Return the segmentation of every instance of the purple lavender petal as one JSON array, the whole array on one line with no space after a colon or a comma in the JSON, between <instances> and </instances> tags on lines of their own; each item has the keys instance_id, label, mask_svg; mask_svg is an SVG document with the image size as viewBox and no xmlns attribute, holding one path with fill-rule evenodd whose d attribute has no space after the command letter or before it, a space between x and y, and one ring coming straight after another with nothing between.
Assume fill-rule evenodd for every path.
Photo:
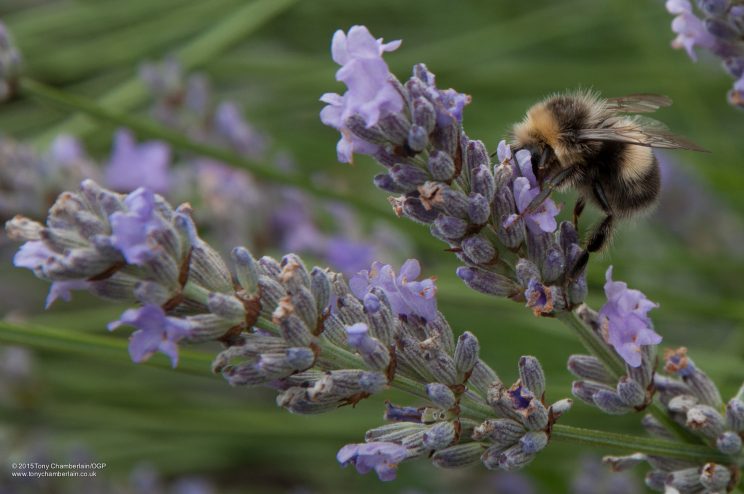
<instances>
[{"instance_id":1,"label":"purple lavender petal","mask_svg":"<svg viewBox=\"0 0 744 494\"><path fill-rule=\"evenodd\" d=\"M86 280L69 280L67 281L56 281L52 283L45 303L45 309L48 309L56 300L61 299L66 302L70 301L72 296L71 291L74 290L87 290L91 284Z\"/></svg>"},{"instance_id":2,"label":"purple lavender petal","mask_svg":"<svg viewBox=\"0 0 744 494\"><path fill-rule=\"evenodd\" d=\"M119 320L109 323L108 329L113 330L122 325L130 325L139 329L131 335L129 349L131 358L136 363L144 361L157 351L161 352L169 356L173 367L177 367L178 357L178 342L189 335L190 325L188 321L166 315L162 308L156 305L149 304L140 308L127 310L121 316Z\"/></svg>"},{"instance_id":3,"label":"purple lavender petal","mask_svg":"<svg viewBox=\"0 0 744 494\"><path fill-rule=\"evenodd\" d=\"M371 442L373 443L353 444L349 444L343 447L337 454L337 460L345 467L352 463L360 474L365 474L374 469L381 481L389 481L395 479L397 467L400 462L407 458L409 452L405 447L395 443L387 442Z\"/></svg>"},{"instance_id":4,"label":"purple lavender petal","mask_svg":"<svg viewBox=\"0 0 744 494\"><path fill-rule=\"evenodd\" d=\"M141 265L153 257L154 253L148 239L151 233L164 227L155 210L155 200L153 192L144 188L139 188L127 196L124 202L129 212L117 212L111 215L110 219L112 230L111 243L122 252L128 263Z\"/></svg>"},{"instance_id":5,"label":"purple lavender petal","mask_svg":"<svg viewBox=\"0 0 744 494\"><path fill-rule=\"evenodd\" d=\"M662 341L662 337L654 332L652 322L646 313L659 305L647 299L643 293L637 290L627 288L627 284L612 280L612 266L606 271L605 293L608 301L600 310L599 315L605 337L607 341L630 366L637 367L641 365L641 345L657 345Z\"/></svg>"}]
</instances>

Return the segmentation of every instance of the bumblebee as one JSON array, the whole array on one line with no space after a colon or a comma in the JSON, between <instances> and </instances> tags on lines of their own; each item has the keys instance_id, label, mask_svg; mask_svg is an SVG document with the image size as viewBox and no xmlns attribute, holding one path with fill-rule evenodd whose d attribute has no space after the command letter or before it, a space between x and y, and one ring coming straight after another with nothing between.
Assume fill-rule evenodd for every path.
<instances>
[{"instance_id":1,"label":"bumblebee","mask_svg":"<svg viewBox=\"0 0 744 494\"><path fill-rule=\"evenodd\" d=\"M646 117L631 114L653 112L672 103L668 97L654 94L635 94L624 97L606 99L591 91L579 91L549 97L531 107L522 122L515 124L512 131L514 150L526 149L531 153L533 170L541 185L541 192L521 214L526 215L538 209L543 201L555 190L576 189L579 195L573 211L573 222L578 229L578 219L588 201L603 211L604 217L589 233L584 252L571 269L571 278L575 277L585 268L590 253L600 251L608 244L618 220L633 217L650 209L657 201L660 191L659 163L651 148L684 149L698 151L706 151L684 138L674 135L661 123Z\"/></svg>"}]
</instances>

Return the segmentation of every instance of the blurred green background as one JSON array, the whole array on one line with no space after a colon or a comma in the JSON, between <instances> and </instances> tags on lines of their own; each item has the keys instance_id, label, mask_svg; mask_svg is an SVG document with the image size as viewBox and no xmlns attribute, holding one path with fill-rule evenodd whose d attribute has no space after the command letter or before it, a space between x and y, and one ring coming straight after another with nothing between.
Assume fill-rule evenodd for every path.
<instances>
[{"instance_id":1,"label":"blurred green background","mask_svg":"<svg viewBox=\"0 0 744 494\"><path fill-rule=\"evenodd\" d=\"M392 71L405 80L413 63L423 62L436 74L439 88L452 87L473 96L463 121L469 137L483 140L491 151L530 104L552 92L591 86L609 97L644 91L669 95L676 103L657 115L675 131L711 150L711 154L669 153L665 196L657 213L623 226L609 252L589 263L590 303L601 306L604 271L613 263L615 275L662 305L651 315L667 346L687 345L693 359L717 381L726 398L744 381L744 306L740 289L744 266L744 138L744 115L725 104L730 80L713 59L703 55L697 65L671 46L670 18L661 1L593 0L567 1L395 1L355 2L327 0L255 3L261 7L240 26L238 42L201 60L193 51L186 54L212 80L216 93L242 103L247 120L271 136L275 147L290 150L303 173L321 172L340 190L383 208L386 196L370 184L379 166L362 157L352 167L335 162L336 132L319 123L319 95L340 89L328 48L334 30L364 23L375 36L404 40L401 49L385 56ZM136 465L148 461L166 478L196 474L210 478L221 492L455 492L473 488L493 493L491 473L480 467L454 472L439 471L425 461L402 465L397 482L386 484L337 465L334 454L343 444L361 441L365 430L381 423L384 398L400 402L408 398L393 394L319 417L294 416L275 408L272 392L231 388L209 372L209 348L197 348L178 371L131 363L123 349L104 352L79 345L46 344L29 336L24 341L34 349L34 371L22 406L2 407L2 448L15 451L41 440L52 459L63 460L69 448L84 444L94 460L107 462L106 478L125 479ZM144 116L149 102L137 78L138 64L177 52L248 4L240 0L78 1L0 0L0 15L24 55L27 76ZM481 341L482 355L507 382L515 379L518 356L531 353L540 359L548 376L550 400L569 396L571 379L564 365L569 354L582 351L577 339L555 321L535 318L521 306L469 292L455 276L455 259L427 237L425 229L398 219L391 213L383 217L414 237L413 251L402 255L421 258L425 276L437 275L440 307L456 331L472 330ZM7 246L0 272L0 313L28 322L111 339L124 339L126 334L106 334L105 325L123 310L84 296L42 311L47 285L12 267ZM58 131L70 112L23 96L0 108L2 134L36 142ZM555 442L526 470L541 492L569 492L583 449ZM641 435L638 416L612 418L579 403L562 423ZM84 140L93 155L107 156L115 126L97 121ZM373 210L359 212L365 223L380 217ZM560 195L566 215L571 212L572 196ZM596 455L614 452L585 450Z\"/></svg>"}]
</instances>

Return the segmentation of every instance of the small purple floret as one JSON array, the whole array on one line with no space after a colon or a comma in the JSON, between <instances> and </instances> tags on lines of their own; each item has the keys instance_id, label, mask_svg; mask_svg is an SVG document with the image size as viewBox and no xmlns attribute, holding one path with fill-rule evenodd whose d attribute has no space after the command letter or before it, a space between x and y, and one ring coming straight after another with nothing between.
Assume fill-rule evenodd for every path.
<instances>
[{"instance_id":1,"label":"small purple floret","mask_svg":"<svg viewBox=\"0 0 744 494\"><path fill-rule=\"evenodd\" d=\"M658 304L651 302L640 290L628 289L626 282L612 281L612 266L606 271L606 283L604 287L607 302L599 311L600 322L605 339L630 366L637 367L641 365L641 345L657 345L662 341L662 337L653 330L653 325L647 314L651 309L658 307Z\"/></svg>"},{"instance_id":2,"label":"small purple floret","mask_svg":"<svg viewBox=\"0 0 744 494\"><path fill-rule=\"evenodd\" d=\"M139 188L127 196L124 202L129 212L115 212L110 217L112 232L112 244L121 251L128 263L142 265L153 257L153 244L148 240L151 233L163 227L162 221L158 216L155 209L155 198L151 189Z\"/></svg>"},{"instance_id":3,"label":"small purple floret","mask_svg":"<svg viewBox=\"0 0 744 494\"><path fill-rule=\"evenodd\" d=\"M362 117L367 127L371 127L377 123L381 116L401 111L404 103L402 97L390 82L391 75L388 67L382 58L383 52L396 50L401 44L400 40L387 43L373 37L365 26L353 26L346 35L341 29L335 33L332 42L332 57L341 67L336 74L336 80L346 83L348 90L345 94L326 93L320 99L327 104L320 113L322 122L339 130L342 135L337 147L338 160L342 162L352 162L352 153L372 154L378 147L355 136L346 126L347 119L355 114Z\"/></svg>"},{"instance_id":4,"label":"small purple floret","mask_svg":"<svg viewBox=\"0 0 744 494\"><path fill-rule=\"evenodd\" d=\"M340 449L337 455L337 459L344 467L353 463L360 474L365 474L374 469L381 481L390 481L395 479L397 467L400 462L407 458L408 454L408 450L404 447L398 444L389 442L371 442L373 443L349 444Z\"/></svg>"},{"instance_id":5,"label":"small purple floret","mask_svg":"<svg viewBox=\"0 0 744 494\"><path fill-rule=\"evenodd\" d=\"M178 357L178 342L189 335L190 325L186 320L167 316L162 308L156 305L149 304L139 308L126 310L119 319L108 324L108 329L113 330L122 325L129 325L138 328L130 338L129 350L131 358L136 364L149 359L157 350L169 356L173 367L177 367Z\"/></svg>"},{"instance_id":6,"label":"small purple floret","mask_svg":"<svg viewBox=\"0 0 744 494\"><path fill-rule=\"evenodd\" d=\"M418 260L410 259L403 264L397 278L392 267L375 261L369 271L365 270L358 273L350 279L349 286L356 297L362 301L371 287L379 287L385 292L392 309L398 316L418 316L428 321L435 319L437 314L436 287L431 277L417 282L416 278L420 275L420 266Z\"/></svg>"}]
</instances>

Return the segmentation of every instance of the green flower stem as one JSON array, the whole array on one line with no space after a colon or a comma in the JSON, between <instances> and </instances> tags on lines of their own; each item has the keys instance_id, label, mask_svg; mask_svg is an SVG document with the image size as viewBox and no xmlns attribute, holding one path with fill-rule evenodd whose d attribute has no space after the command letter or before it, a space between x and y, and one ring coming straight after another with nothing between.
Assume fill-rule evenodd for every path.
<instances>
[{"instance_id":1,"label":"green flower stem","mask_svg":"<svg viewBox=\"0 0 744 494\"><path fill-rule=\"evenodd\" d=\"M669 457L690 460L696 463L714 462L727 465L737 461L741 464L741 458L733 458L710 448L700 445L682 444L678 442L652 438L634 436L603 431L593 430L557 424L553 426L552 438L577 443L623 450L627 452L639 452L650 455Z\"/></svg>"},{"instance_id":2,"label":"green flower stem","mask_svg":"<svg viewBox=\"0 0 744 494\"><path fill-rule=\"evenodd\" d=\"M627 373L624 365L617 354L609 349L596 332L579 318L575 312L565 312L558 315L559 320L573 329L586 349L602 362L617 380ZM661 423L683 441L694 444L701 444L701 440L696 436L673 421L657 398L656 398L647 410Z\"/></svg>"},{"instance_id":3,"label":"green flower stem","mask_svg":"<svg viewBox=\"0 0 744 494\"><path fill-rule=\"evenodd\" d=\"M270 182L302 189L322 199L342 201L354 207L362 214L369 214L390 221L389 207L371 204L355 194L347 194L331 189L326 189L315 185L310 178L299 174L290 174L277 168L248 159L229 150L197 142L182 134L150 120L138 117L114 107L119 105L100 104L87 98L58 90L28 78L22 78L20 82L21 91L25 94L45 100L66 108L77 110L101 120L128 127L144 137L163 140L177 148L221 161L249 171L256 177ZM439 249L442 245L420 229L409 229L408 234L422 246L432 246L435 242Z\"/></svg>"},{"instance_id":4,"label":"green flower stem","mask_svg":"<svg viewBox=\"0 0 744 494\"><path fill-rule=\"evenodd\" d=\"M203 34L175 52L174 56L182 65L185 71L189 71L208 62L220 53L260 27L293 5L298 0L256 0L234 11ZM147 100L149 93L137 77L133 77L115 88L101 99L101 105L123 112L133 108ZM33 144L44 150L59 133L66 133L83 136L95 130L95 122L85 115L75 114L34 139ZM87 114L83 109L64 105ZM112 122L127 125L124 121L116 121Z\"/></svg>"}]
</instances>

